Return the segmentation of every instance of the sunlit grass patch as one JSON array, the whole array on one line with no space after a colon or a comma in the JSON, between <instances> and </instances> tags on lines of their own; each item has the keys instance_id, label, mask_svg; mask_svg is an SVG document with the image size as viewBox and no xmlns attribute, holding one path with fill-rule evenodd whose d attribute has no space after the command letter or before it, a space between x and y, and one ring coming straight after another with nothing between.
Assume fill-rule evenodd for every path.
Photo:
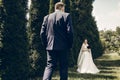
<instances>
[{"instance_id":1,"label":"sunlit grass patch","mask_svg":"<svg viewBox=\"0 0 120 80\"><path fill-rule=\"evenodd\" d=\"M108 55L110 54L105 54L107 55L104 55L96 60L94 61L98 68L100 69L100 73L94 74L81 74L76 71L77 67L75 65L74 68L69 68L69 79L67 80L120 80L120 76L119 78L120 74L120 56L119 56L112 54ZM59 72L57 71L58 72L54 73L53 80L59 80L60 76L59 78Z\"/></svg>"},{"instance_id":2,"label":"sunlit grass patch","mask_svg":"<svg viewBox=\"0 0 120 80\"><path fill-rule=\"evenodd\" d=\"M102 74L102 72L101 72L97 74L81 74L75 71L76 69L75 67L74 70L72 69L69 70L69 79L67 80L117 80L117 76L109 74ZM56 72L53 77L52 80L59 80L60 76L59 78L59 74L60 73ZM73 70L73 71L72 72L72 70Z\"/></svg>"},{"instance_id":3,"label":"sunlit grass patch","mask_svg":"<svg viewBox=\"0 0 120 80\"><path fill-rule=\"evenodd\" d=\"M68 74L69 72L68 77L69 75L68 80L120 80L120 56L115 54L115 56L112 52L112 54L106 54L102 56L95 60L94 61L97 67L99 68L100 72L101 73L93 74L81 74L76 71L77 70L77 66L75 66L71 68L69 68ZM55 73L53 75L52 80L60 80L59 71L55 71ZM41 78L42 79L37 79L39 80L43 79Z\"/></svg>"}]
</instances>

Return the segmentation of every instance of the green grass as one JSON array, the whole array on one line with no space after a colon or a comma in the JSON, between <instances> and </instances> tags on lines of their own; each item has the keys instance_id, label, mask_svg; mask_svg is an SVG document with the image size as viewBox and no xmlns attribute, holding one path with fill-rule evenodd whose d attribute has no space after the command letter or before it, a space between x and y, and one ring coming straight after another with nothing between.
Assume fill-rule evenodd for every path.
<instances>
[{"instance_id":1,"label":"green grass","mask_svg":"<svg viewBox=\"0 0 120 80\"><path fill-rule=\"evenodd\" d=\"M100 73L94 74L81 74L76 71L77 67L76 66L72 68L69 68L69 79L67 80L120 80L120 56L119 56L114 53L110 54L106 54L99 58L94 61L97 66L100 70ZM53 76L52 80L59 80L59 73L57 70L53 75ZM42 80L42 78L37 78L39 79L34 79L37 80Z\"/></svg>"},{"instance_id":2,"label":"green grass","mask_svg":"<svg viewBox=\"0 0 120 80\"><path fill-rule=\"evenodd\" d=\"M74 68L70 68L69 71L69 80L120 80L120 56L119 56L114 53L110 54L106 54L94 61L97 66L100 70L100 73L94 74L81 74L76 71L77 67L75 66ZM56 71L53 76L53 80L59 80L59 76L58 71Z\"/></svg>"},{"instance_id":3,"label":"green grass","mask_svg":"<svg viewBox=\"0 0 120 80\"><path fill-rule=\"evenodd\" d=\"M73 68L69 68L69 72L67 73L69 73L69 77L68 80L120 80L120 56L115 53L111 53L113 54L105 54L94 61L96 65L100 70L100 73L94 74L81 74L76 71L77 67L75 65ZM55 72L53 75L52 80L59 80L60 76L59 78L59 73L60 72L56 71ZM42 80L42 77L39 78L33 79L30 80ZM1 77L0 79L1 80Z\"/></svg>"}]
</instances>

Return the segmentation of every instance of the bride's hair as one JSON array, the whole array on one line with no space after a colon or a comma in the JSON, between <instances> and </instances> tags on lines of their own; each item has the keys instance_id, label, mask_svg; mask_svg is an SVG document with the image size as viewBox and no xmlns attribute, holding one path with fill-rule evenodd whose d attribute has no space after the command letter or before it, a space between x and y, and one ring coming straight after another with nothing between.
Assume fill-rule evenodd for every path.
<instances>
[{"instance_id":1,"label":"bride's hair","mask_svg":"<svg viewBox=\"0 0 120 80\"><path fill-rule=\"evenodd\" d=\"M85 38L83 43L87 42L88 44L88 40L86 39Z\"/></svg>"}]
</instances>

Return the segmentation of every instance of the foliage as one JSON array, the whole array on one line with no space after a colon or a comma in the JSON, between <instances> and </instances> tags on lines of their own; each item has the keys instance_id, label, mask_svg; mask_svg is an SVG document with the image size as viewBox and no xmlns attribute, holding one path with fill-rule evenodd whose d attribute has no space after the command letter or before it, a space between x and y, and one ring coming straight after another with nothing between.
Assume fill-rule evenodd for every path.
<instances>
[{"instance_id":1,"label":"foliage","mask_svg":"<svg viewBox=\"0 0 120 80\"><path fill-rule=\"evenodd\" d=\"M32 77L37 76L39 76L43 74L43 72L46 62L46 53L41 41L40 36L40 31L42 23L44 16L48 14L48 6L49 8L48 3L49 5L48 0L46 1L47 0L42 1L44 0L32 0L32 3L30 9L30 17L28 27L28 33L29 37L30 49L29 47L30 51L30 55L31 71L31 75Z\"/></svg>"},{"instance_id":2,"label":"foliage","mask_svg":"<svg viewBox=\"0 0 120 80\"><path fill-rule=\"evenodd\" d=\"M106 30L108 31L100 31L100 35L102 43L103 44L105 53L111 53L116 52L120 53L120 42L119 44L120 38L119 33L120 31L119 30L120 28L118 27L117 26L116 31Z\"/></svg>"},{"instance_id":3,"label":"foliage","mask_svg":"<svg viewBox=\"0 0 120 80\"><path fill-rule=\"evenodd\" d=\"M2 42L2 36L3 26L3 21L4 23L3 19L4 15L4 10L3 5L1 0L0 3L0 52L1 54Z\"/></svg>"},{"instance_id":4,"label":"foliage","mask_svg":"<svg viewBox=\"0 0 120 80\"><path fill-rule=\"evenodd\" d=\"M54 4L60 0L31 0L31 5L29 11L27 8L27 0L0 0L0 53L3 53L1 54L0 55L0 65L3 64L0 68L3 71L2 76L3 80L27 80L28 78L29 73L30 73L30 77L42 76L43 72L46 62L46 53L41 41L39 33L40 33L41 26L44 16L54 11ZM71 52L69 56L69 66L74 66L75 62L76 63L80 48L84 39L87 38L92 49L94 59L102 55L102 51L103 51L101 43L99 36L99 34L95 20L91 13L93 8L92 4L94 0L61 0L66 4L65 8L66 8L65 12L71 13L74 30L74 44ZM29 17L30 17L27 22L26 18L26 15L27 11L29 13ZM118 27L117 32L119 32L119 28ZM3 4L1 4L2 1L3 1ZM1 62L2 59L2 64Z\"/></svg>"},{"instance_id":5,"label":"foliage","mask_svg":"<svg viewBox=\"0 0 120 80\"><path fill-rule=\"evenodd\" d=\"M54 0L50 0L49 3L49 13L52 13L54 10Z\"/></svg>"},{"instance_id":6,"label":"foliage","mask_svg":"<svg viewBox=\"0 0 120 80\"><path fill-rule=\"evenodd\" d=\"M70 12L70 0L62 0L65 5L65 12L71 13Z\"/></svg>"},{"instance_id":7,"label":"foliage","mask_svg":"<svg viewBox=\"0 0 120 80\"><path fill-rule=\"evenodd\" d=\"M2 0L0 0L0 80L1 80L2 68L2 64L1 66L2 60L1 62L2 56L2 51L3 43L2 45L3 32L4 20L3 18L5 17L5 13Z\"/></svg>"},{"instance_id":8,"label":"foliage","mask_svg":"<svg viewBox=\"0 0 120 80\"><path fill-rule=\"evenodd\" d=\"M117 34L120 35L120 26L117 26L116 29Z\"/></svg>"},{"instance_id":9,"label":"foliage","mask_svg":"<svg viewBox=\"0 0 120 80\"><path fill-rule=\"evenodd\" d=\"M55 12L54 11L55 8L54 7L55 3L59 2L59 0L49 0L49 13Z\"/></svg>"},{"instance_id":10,"label":"foliage","mask_svg":"<svg viewBox=\"0 0 120 80\"><path fill-rule=\"evenodd\" d=\"M2 69L3 71L2 76L2 80L28 80L29 73L29 69L28 52L28 42L26 30L26 8L27 10L26 6L27 0L3 0L3 5L5 10L5 14L6 14L4 18L4 27L2 43L3 44L2 53Z\"/></svg>"},{"instance_id":11,"label":"foliage","mask_svg":"<svg viewBox=\"0 0 120 80\"><path fill-rule=\"evenodd\" d=\"M74 43L72 51L73 54L74 52L74 59L77 59L79 52L79 51L84 40L84 39L88 39L89 45L91 46L93 58L96 58L102 55L103 51L101 43L99 36L99 34L97 26L93 16L92 17L92 12L93 8L92 4L94 0L71 0L71 11L73 20L74 32Z\"/></svg>"}]
</instances>

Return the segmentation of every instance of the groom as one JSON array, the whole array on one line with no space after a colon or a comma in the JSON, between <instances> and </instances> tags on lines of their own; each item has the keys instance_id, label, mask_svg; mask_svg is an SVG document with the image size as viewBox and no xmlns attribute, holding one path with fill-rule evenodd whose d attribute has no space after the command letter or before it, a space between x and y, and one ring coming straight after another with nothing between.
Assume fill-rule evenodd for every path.
<instances>
[{"instance_id":1,"label":"groom","mask_svg":"<svg viewBox=\"0 0 120 80\"><path fill-rule=\"evenodd\" d=\"M44 17L44 20L42 26L40 36L41 34L42 42L43 42L45 47L46 47L47 55L47 65L44 72L43 79L44 80L51 80L53 72L55 69L57 65L57 62L59 62L60 79L61 80L67 80L68 78L68 53L67 53L72 46L73 40L73 31L72 27L71 18L69 13L65 13L64 10L65 7L63 3L61 2L57 2L55 5L55 12L52 13Z\"/></svg>"}]
</instances>

